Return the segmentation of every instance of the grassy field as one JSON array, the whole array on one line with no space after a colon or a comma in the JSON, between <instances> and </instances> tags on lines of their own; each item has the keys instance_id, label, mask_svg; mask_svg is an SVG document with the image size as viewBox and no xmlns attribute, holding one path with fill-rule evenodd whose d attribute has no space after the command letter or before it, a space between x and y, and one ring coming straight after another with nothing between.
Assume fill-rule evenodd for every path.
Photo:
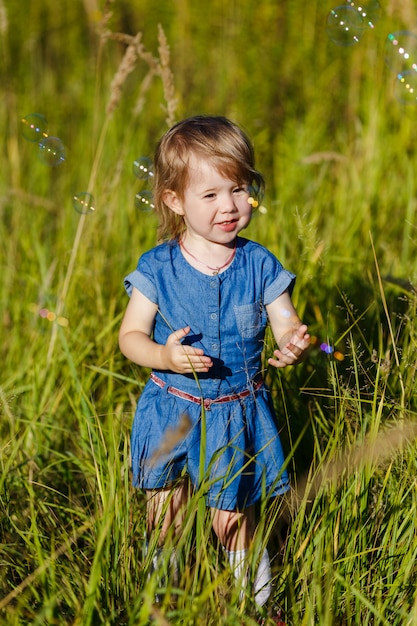
<instances>
[{"instance_id":1,"label":"grassy field","mask_svg":"<svg viewBox=\"0 0 417 626\"><path fill-rule=\"evenodd\" d=\"M265 371L280 419L293 487L289 501L262 506L258 539L267 538L274 561L274 596L294 626L396 625L417 626L416 357L416 192L415 159L417 104L404 104L398 96L398 80L385 62L388 33L417 29L417 10L412 0L382 1L379 21L353 46L339 46L326 36L326 17L335 4L313 0L225 2L95 0L26 1L0 0L0 132L3 137L0 184L0 356L3 363L0 376L0 623L10 625L148 625L255 624L251 601L241 603L207 522L200 492L191 499L181 543L180 580L163 602L155 604L156 577L147 575L149 565L143 553L144 498L129 485L129 437L133 410L149 373L128 363L118 351L117 332L126 302L122 278L134 267L140 254L155 243L155 216L135 207L135 196L148 185L134 176L131 164L139 157L152 155L156 140L174 120L197 113L225 114L241 124L252 138L267 185L264 211L257 214L244 234L268 246L297 277L294 303L316 339L308 362L287 371ZM40 160L38 141L27 141L23 119L36 112L48 120L40 141L56 135L65 145L65 159L53 168ZM74 194L91 193L95 211L82 215L74 209Z\"/></svg>"}]
</instances>

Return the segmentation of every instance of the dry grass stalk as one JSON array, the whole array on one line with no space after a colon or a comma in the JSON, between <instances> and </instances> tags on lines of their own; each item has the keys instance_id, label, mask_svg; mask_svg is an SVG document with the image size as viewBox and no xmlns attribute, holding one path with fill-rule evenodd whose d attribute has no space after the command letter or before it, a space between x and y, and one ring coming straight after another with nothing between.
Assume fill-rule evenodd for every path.
<instances>
[{"instance_id":1,"label":"dry grass stalk","mask_svg":"<svg viewBox=\"0 0 417 626\"><path fill-rule=\"evenodd\" d=\"M185 439L192 426L191 420L187 414L183 414L176 428L168 428L162 441L159 447L149 460L148 464L153 465L157 460L162 458L169 454L179 442Z\"/></svg>"},{"instance_id":2,"label":"dry grass stalk","mask_svg":"<svg viewBox=\"0 0 417 626\"><path fill-rule=\"evenodd\" d=\"M159 59L147 50L141 40L143 34L139 33L134 36L125 33L113 32L105 28L104 17L101 24L101 36L103 41L112 40L126 45L127 49L111 84L111 94L107 108L107 113L111 114L118 105L121 97L121 89L128 75L133 71L136 66L138 57L148 64L149 70L142 82L136 105L133 114L138 115L143 109L145 101L145 95L149 89L155 75L159 75L162 81L165 101L166 122L170 126L174 125L177 105L173 75L170 68L170 51L165 34L161 25L158 25Z\"/></svg>"},{"instance_id":3,"label":"dry grass stalk","mask_svg":"<svg viewBox=\"0 0 417 626\"><path fill-rule=\"evenodd\" d=\"M162 80L164 95L166 103L165 109L167 114L166 121L170 128L175 122L175 114L178 102L175 93L173 74L170 68L170 51L164 31L160 23L158 26L158 33L160 64L160 75Z\"/></svg>"},{"instance_id":4,"label":"dry grass stalk","mask_svg":"<svg viewBox=\"0 0 417 626\"><path fill-rule=\"evenodd\" d=\"M330 151L325 151L323 152L316 152L302 158L301 162L305 164L313 164L332 161L339 162L345 162L348 160L347 157L336 152Z\"/></svg>"},{"instance_id":5,"label":"dry grass stalk","mask_svg":"<svg viewBox=\"0 0 417 626\"><path fill-rule=\"evenodd\" d=\"M384 10L390 18L394 18L402 20L405 25L414 24L416 20L416 9L414 0L391 0L384 5ZM395 30L399 30L397 27Z\"/></svg>"},{"instance_id":6,"label":"dry grass stalk","mask_svg":"<svg viewBox=\"0 0 417 626\"><path fill-rule=\"evenodd\" d=\"M3 0L0 0L0 34L5 35L7 35L6 34L8 30L8 18L6 8L4 3Z\"/></svg>"},{"instance_id":7,"label":"dry grass stalk","mask_svg":"<svg viewBox=\"0 0 417 626\"><path fill-rule=\"evenodd\" d=\"M296 491L292 493L292 509L297 510L301 502L306 496L310 502L315 498L321 487L327 484L337 485L341 478L345 478L361 470L368 465L381 466L390 461L408 445L417 438L417 424L411 420L391 427L386 427L375 436L369 436L359 445L351 450L345 450L335 459L329 461L311 478L304 476L299 480Z\"/></svg>"},{"instance_id":8,"label":"dry grass stalk","mask_svg":"<svg viewBox=\"0 0 417 626\"><path fill-rule=\"evenodd\" d=\"M139 33L135 36L117 32L115 33L106 29L102 34L102 37L107 40L117 41L128 46L135 44L137 56L146 62L150 67L156 71L159 71L159 64L158 59L154 57L151 53L147 51L141 40L141 34Z\"/></svg>"},{"instance_id":9,"label":"dry grass stalk","mask_svg":"<svg viewBox=\"0 0 417 626\"><path fill-rule=\"evenodd\" d=\"M121 61L118 69L112 81L110 98L106 109L107 114L111 115L118 105L120 101L122 91L122 87L128 76L136 67L138 57L137 50L137 45L140 41L141 37L141 33L137 33L132 42L129 44Z\"/></svg>"},{"instance_id":10,"label":"dry grass stalk","mask_svg":"<svg viewBox=\"0 0 417 626\"><path fill-rule=\"evenodd\" d=\"M145 105L145 96L149 89L152 83L153 79L158 73L154 68L151 68L144 78L141 83L137 100L133 112L135 116L139 115L142 112Z\"/></svg>"}]
</instances>

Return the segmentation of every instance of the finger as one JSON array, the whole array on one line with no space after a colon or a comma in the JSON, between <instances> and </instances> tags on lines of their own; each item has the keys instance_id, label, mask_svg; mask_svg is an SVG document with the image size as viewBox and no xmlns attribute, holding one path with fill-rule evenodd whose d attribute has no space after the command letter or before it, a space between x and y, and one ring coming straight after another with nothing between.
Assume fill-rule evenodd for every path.
<instances>
[{"instance_id":1,"label":"finger","mask_svg":"<svg viewBox=\"0 0 417 626\"><path fill-rule=\"evenodd\" d=\"M195 348L188 346L182 346L185 354L190 358L195 357L193 356L200 358L205 355L204 354L204 350L200 348Z\"/></svg>"},{"instance_id":2,"label":"finger","mask_svg":"<svg viewBox=\"0 0 417 626\"><path fill-rule=\"evenodd\" d=\"M201 355L187 355L187 361L191 368L198 369L199 371L204 370L208 370L212 365L212 361L210 357L205 357Z\"/></svg>"},{"instance_id":3,"label":"finger","mask_svg":"<svg viewBox=\"0 0 417 626\"><path fill-rule=\"evenodd\" d=\"M175 330L175 331L168 336L167 343L170 342L180 342L190 331L190 327L188 326L183 328Z\"/></svg>"},{"instance_id":4,"label":"finger","mask_svg":"<svg viewBox=\"0 0 417 626\"><path fill-rule=\"evenodd\" d=\"M308 330L306 325L301 325L297 330L295 334L293 339L297 341L298 340L305 341L309 342L310 338L310 334L306 331Z\"/></svg>"},{"instance_id":5,"label":"finger","mask_svg":"<svg viewBox=\"0 0 417 626\"><path fill-rule=\"evenodd\" d=\"M291 344L289 344L282 350L278 350L274 351L274 355L275 359L270 360L275 361L274 366L277 367L284 367L288 365L291 365L297 361L302 352L303 351L294 346L293 345L294 350L290 349Z\"/></svg>"},{"instance_id":6,"label":"finger","mask_svg":"<svg viewBox=\"0 0 417 626\"><path fill-rule=\"evenodd\" d=\"M289 356L294 355L297 359L303 352L303 348L293 343L289 343L284 349L285 350L281 353Z\"/></svg>"},{"instance_id":7,"label":"finger","mask_svg":"<svg viewBox=\"0 0 417 626\"><path fill-rule=\"evenodd\" d=\"M289 364L283 360L279 359L269 358L268 360L268 364L276 368L283 368L287 366Z\"/></svg>"},{"instance_id":8,"label":"finger","mask_svg":"<svg viewBox=\"0 0 417 626\"><path fill-rule=\"evenodd\" d=\"M188 373L197 372L201 373L202 372L208 372L210 368L209 366L204 364L205 363L189 363L186 365L184 365L184 371Z\"/></svg>"}]
</instances>

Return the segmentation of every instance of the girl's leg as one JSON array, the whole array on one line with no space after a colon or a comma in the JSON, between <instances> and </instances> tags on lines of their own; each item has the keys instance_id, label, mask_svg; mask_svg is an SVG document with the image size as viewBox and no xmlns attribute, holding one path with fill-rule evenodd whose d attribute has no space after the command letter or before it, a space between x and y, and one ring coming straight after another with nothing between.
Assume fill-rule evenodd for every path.
<instances>
[{"instance_id":1,"label":"girl's leg","mask_svg":"<svg viewBox=\"0 0 417 626\"><path fill-rule=\"evenodd\" d=\"M167 536L168 532L174 535L180 530L183 521L185 508L189 495L189 484L186 479L177 486L169 489L146 490L147 524L147 529L148 537L154 529L159 528L159 537L158 544L162 546Z\"/></svg>"},{"instance_id":2,"label":"girl's leg","mask_svg":"<svg viewBox=\"0 0 417 626\"><path fill-rule=\"evenodd\" d=\"M152 548L152 562L150 566L150 572L156 572L157 589L166 588L168 581L177 583L178 569L177 557L175 547L175 536L181 527L189 492L188 482L184 481L174 488L155 490L146 490L147 522L147 539L145 543L146 554L149 548L149 542L152 531L156 531L155 541ZM155 596L155 602L162 602L162 597L158 591ZM167 538L171 540L166 542Z\"/></svg>"},{"instance_id":3,"label":"girl's leg","mask_svg":"<svg viewBox=\"0 0 417 626\"><path fill-rule=\"evenodd\" d=\"M244 588L247 583L247 554L255 529L255 518L254 507L249 507L242 512L236 511L227 511L212 509L214 531L222 544L228 556L231 567L235 577ZM253 589L256 603L262 607L267 601L271 593L271 572L268 552L264 548L257 570L253 579Z\"/></svg>"},{"instance_id":4,"label":"girl's leg","mask_svg":"<svg viewBox=\"0 0 417 626\"><path fill-rule=\"evenodd\" d=\"M226 550L233 551L249 548L255 529L255 516L254 507L249 507L243 511L229 511L212 509L212 518L213 528L218 538Z\"/></svg>"}]
</instances>

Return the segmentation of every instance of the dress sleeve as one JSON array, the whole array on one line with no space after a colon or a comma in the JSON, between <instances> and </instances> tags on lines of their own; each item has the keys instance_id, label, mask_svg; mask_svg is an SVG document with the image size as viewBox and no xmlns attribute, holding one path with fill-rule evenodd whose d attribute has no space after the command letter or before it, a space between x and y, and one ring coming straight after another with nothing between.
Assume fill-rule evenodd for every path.
<instances>
[{"instance_id":1,"label":"dress sleeve","mask_svg":"<svg viewBox=\"0 0 417 626\"><path fill-rule=\"evenodd\" d=\"M150 265L144 257L141 257L135 270L129 274L124 278L124 287L130 298L134 286L137 289L153 303L158 304L158 297L153 275Z\"/></svg>"},{"instance_id":2,"label":"dress sleeve","mask_svg":"<svg viewBox=\"0 0 417 626\"><path fill-rule=\"evenodd\" d=\"M288 289L291 296L295 283L296 275L285 269L275 256L269 253L264 266L265 275L264 298L264 304L267 305L271 303Z\"/></svg>"}]
</instances>

